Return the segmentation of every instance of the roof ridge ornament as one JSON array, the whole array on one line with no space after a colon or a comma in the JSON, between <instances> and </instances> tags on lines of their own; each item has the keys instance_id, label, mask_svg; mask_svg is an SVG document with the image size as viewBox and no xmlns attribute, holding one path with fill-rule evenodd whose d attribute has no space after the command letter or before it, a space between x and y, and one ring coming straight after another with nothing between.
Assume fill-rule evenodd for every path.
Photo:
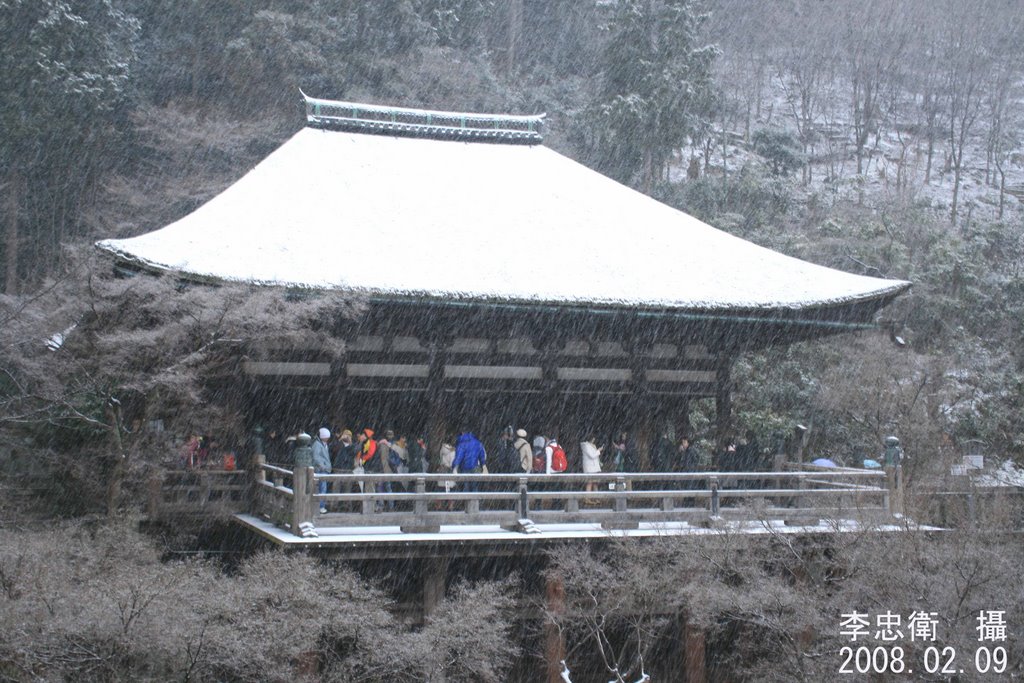
<instances>
[{"instance_id":1,"label":"roof ridge ornament","mask_svg":"<svg viewBox=\"0 0 1024 683\"><path fill-rule=\"evenodd\" d=\"M546 113L529 116L494 114L452 112L337 101L310 97L300 90L305 102L307 123L310 127L334 130L436 139L534 145L543 143L543 129Z\"/></svg>"}]
</instances>

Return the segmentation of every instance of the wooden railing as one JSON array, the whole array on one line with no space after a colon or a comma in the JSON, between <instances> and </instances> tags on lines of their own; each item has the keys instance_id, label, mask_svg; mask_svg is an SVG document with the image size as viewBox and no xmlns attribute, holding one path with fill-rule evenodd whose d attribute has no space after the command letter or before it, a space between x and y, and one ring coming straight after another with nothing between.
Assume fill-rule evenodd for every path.
<instances>
[{"instance_id":1,"label":"wooden railing","mask_svg":"<svg viewBox=\"0 0 1024 683\"><path fill-rule=\"evenodd\" d=\"M734 519L782 519L791 522L891 513L889 492L882 472L855 470L830 472L668 473L532 474L453 475L449 474L314 474L312 467L293 471L258 462L253 511L300 536L314 534L316 527L363 526L398 526L404 531L438 531L443 524L499 524L508 528L521 528L527 519L534 523L600 523L607 528L636 528L640 522L684 521L709 525ZM318 483L327 481L328 493L318 494ZM585 490L592 481L597 490Z\"/></svg>"},{"instance_id":2,"label":"wooden railing","mask_svg":"<svg viewBox=\"0 0 1024 683\"><path fill-rule=\"evenodd\" d=\"M183 516L215 516L232 514L246 510L250 505L252 483L252 472L236 470L202 470L170 470L154 472L149 481L148 512L150 519L171 519Z\"/></svg>"}]
</instances>

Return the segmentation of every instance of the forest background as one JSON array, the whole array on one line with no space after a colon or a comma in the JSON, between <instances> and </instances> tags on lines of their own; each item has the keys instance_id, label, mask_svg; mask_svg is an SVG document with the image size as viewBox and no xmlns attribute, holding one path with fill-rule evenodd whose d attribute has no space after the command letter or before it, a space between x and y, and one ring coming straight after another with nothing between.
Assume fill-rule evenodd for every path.
<instances>
[{"instance_id":1,"label":"forest background","mask_svg":"<svg viewBox=\"0 0 1024 683\"><path fill-rule=\"evenodd\" d=\"M1024 173L1021 15L1015 2L770 2L553 2L458 0L187 2L152 0L76 2L6 0L0 8L0 79L2 272L5 294L32 294L66 267L66 244L84 254L96 238L125 237L162 227L212 198L304 124L298 90L323 97L459 110L549 114L547 145L725 230L787 254L848 271L911 280L915 288L883 313L882 329L905 347L870 334L802 345L743 359L737 368L736 427L768 435L798 423L812 426L813 452L852 461L875 454L885 434L897 434L919 463L940 458L976 438L994 455L1020 455L1022 447L1022 211Z\"/></svg>"},{"instance_id":2,"label":"forest background","mask_svg":"<svg viewBox=\"0 0 1024 683\"><path fill-rule=\"evenodd\" d=\"M1014 0L950 1L775 2L648 0L580 2L537 0L219 0L0 0L0 280L1 284L0 445L8 468L18 454L62 474L51 490L63 515L102 509L118 493L97 489L91 467L113 469L155 462L154 444L132 436L121 406L143 405L137 419L216 412L197 379L215 361L210 341L245 334L246 326L286 317L304 327L334 301L287 303L239 289L218 300L195 291L175 300L173 284L123 285L90 257L94 239L142 234L182 217L224 189L304 124L298 91L329 98L454 110L548 114L546 145L727 231L787 254L848 271L911 280L915 287L883 312L879 331L792 346L742 358L735 369L736 426L765 436L810 424L809 452L850 462L877 453L884 435L900 436L916 478L941 477L969 444L1000 460L1024 455L1022 322L1024 318L1024 107L1024 16ZM693 417L698 431L711 419L713 406L697 406ZM294 334L298 330L279 321L273 334Z\"/></svg>"}]
</instances>

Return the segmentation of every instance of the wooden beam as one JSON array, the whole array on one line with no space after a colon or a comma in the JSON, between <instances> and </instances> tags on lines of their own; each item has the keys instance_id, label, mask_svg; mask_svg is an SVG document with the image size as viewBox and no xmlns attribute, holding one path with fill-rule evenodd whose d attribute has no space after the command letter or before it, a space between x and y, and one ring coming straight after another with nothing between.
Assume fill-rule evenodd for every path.
<instances>
[{"instance_id":1,"label":"wooden beam","mask_svg":"<svg viewBox=\"0 0 1024 683\"><path fill-rule=\"evenodd\" d=\"M544 624L544 646L546 669L546 675L545 680L549 683L562 683L562 663L566 656L566 646L565 639L559 626L549 617ZM546 581L545 592L545 612L556 617L565 613L565 592L563 580L559 577L549 576Z\"/></svg>"}]
</instances>

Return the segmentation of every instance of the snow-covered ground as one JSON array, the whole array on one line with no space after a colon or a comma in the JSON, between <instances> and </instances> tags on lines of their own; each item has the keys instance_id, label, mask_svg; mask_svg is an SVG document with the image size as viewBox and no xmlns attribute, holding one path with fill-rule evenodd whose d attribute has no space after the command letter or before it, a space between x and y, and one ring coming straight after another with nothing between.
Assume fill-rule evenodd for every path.
<instances>
[{"instance_id":1,"label":"snow-covered ground","mask_svg":"<svg viewBox=\"0 0 1024 683\"><path fill-rule=\"evenodd\" d=\"M1024 468L1019 467L1013 460L1005 460L1001 466L995 469L979 471L971 477L972 483L978 487L1019 487L1024 488Z\"/></svg>"},{"instance_id":2,"label":"snow-covered ground","mask_svg":"<svg viewBox=\"0 0 1024 683\"><path fill-rule=\"evenodd\" d=\"M869 136L864 150L863 173L858 175L850 107L850 94L838 86L830 96L817 104L814 117L816 140L807 150L811 178L809 183L801 183L801 171L796 171L794 186L806 198L815 195L851 200L863 197L879 200L902 198L946 212L951 208L955 174L950 165L950 144L943 134L949 124L939 120L929 176L926 184L928 142L923 135L915 135L915 104L908 99L901 102L902 116L883 118L877 132ZM963 156L963 169L958 201L960 218L993 219L998 215L1000 179L995 166L987 157L986 149L990 128L983 108L970 131ZM1018 218L1024 211L1024 143L1016 140L1004 147L1002 168L1005 173L1004 220ZM759 120L751 122L751 134L760 129L784 130L797 139L798 131L792 110L777 79L772 78ZM735 172L745 165L765 163L742 140L743 135L732 126L728 138L737 144L727 144L724 163L721 143L712 151L712 173ZM1020 83L1008 107L1003 129L1014 132L1024 129L1024 83ZM682 149L681 161L670 170L670 180L685 180L688 161L701 153L696 148Z\"/></svg>"}]
</instances>

